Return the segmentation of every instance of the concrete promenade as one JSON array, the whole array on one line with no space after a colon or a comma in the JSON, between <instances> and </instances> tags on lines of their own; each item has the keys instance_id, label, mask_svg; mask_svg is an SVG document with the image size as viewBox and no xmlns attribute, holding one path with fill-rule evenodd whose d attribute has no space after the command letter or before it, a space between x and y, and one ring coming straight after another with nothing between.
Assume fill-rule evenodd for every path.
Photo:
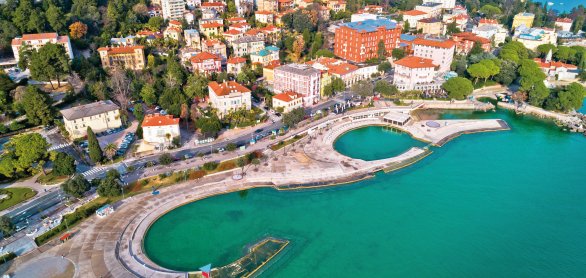
<instances>
[{"instance_id":1,"label":"concrete promenade","mask_svg":"<svg viewBox=\"0 0 586 278\"><path fill-rule=\"evenodd\" d=\"M306 127L307 135L299 141L275 151L264 149L265 157L258 168L254 166L245 167L244 179L234 180L233 175L241 170L237 169L208 176L199 180L186 182L161 189L159 195L144 193L126 199L116 205L116 212L103 219L93 216L76 227L74 236L67 242L60 244L51 243L43 246L32 252L16 259L8 271L10 273L28 263L47 257L64 256L75 264L77 277L185 277L185 273L165 269L150 261L143 252L142 241L151 223L166 212L184 204L217 195L258 187L281 187L294 184L320 184L325 185L343 181L350 181L359 179L384 169L387 165L408 161L428 151L423 148L411 148L396 157L372 161L366 161L347 157L334 150L332 144L338 136L349 130L370 125L388 125L381 120L390 109L372 109L356 111L323 120ZM437 128L426 127L425 122L413 121L402 127L394 126L410 133L415 138L432 143L450 139L462 133L502 127L498 120L460 120L436 121L442 125ZM394 112L410 112L412 108L397 108Z\"/></svg>"}]
</instances>

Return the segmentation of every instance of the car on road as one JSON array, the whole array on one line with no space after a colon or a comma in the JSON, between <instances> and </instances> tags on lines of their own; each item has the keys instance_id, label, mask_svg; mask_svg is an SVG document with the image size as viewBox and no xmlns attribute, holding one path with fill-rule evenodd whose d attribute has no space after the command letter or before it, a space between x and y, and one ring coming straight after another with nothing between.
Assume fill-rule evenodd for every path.
<instances>
[{"instance_id":1,"label":"car on road","mask_svg":"<svg viewBox=\"0 0 586 278\"><path fill-rule=\"evenodd\" d=\"M260 129L258 129L253 132L255 133L260 133L264 130L262 128Z\"/></svg>"}]
</instances>

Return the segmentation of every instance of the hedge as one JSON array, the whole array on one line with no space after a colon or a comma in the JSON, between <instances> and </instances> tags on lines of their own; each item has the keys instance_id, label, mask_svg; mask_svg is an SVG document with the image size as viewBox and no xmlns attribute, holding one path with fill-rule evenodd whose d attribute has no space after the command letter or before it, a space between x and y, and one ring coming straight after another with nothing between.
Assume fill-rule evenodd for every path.
<instances>
[{"instance_id":1,"label":"hedge","mask_svg":"<svg viewBox=\"0 0 586 278\"><path fill-rule=\"evenodd\" d=\"M83 220L94 214L96 210L109 202L109 200L104 198L98 198L78 208L72 213L64 215L62 221L59 225L39 236L35 238L36 246L40 246L67 229L68 227L72 227Z\"/></svg>"},{"instance_id":2,"label":"hedge","mask_svg":"<svg viewBox=\"0 0 586 278\"><path fill-rule=\"evenodd\" d=\"M11 260L17 257L16 253L10 252L4 255L0 256L0 264L2 264Z\"/></svg>"}]
</instances>

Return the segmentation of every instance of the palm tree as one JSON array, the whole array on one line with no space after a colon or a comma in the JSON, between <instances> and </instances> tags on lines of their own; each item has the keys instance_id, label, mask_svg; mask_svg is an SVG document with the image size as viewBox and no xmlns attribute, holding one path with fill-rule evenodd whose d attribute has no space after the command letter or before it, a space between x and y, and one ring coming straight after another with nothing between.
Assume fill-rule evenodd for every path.
<instances>
[{"instance_id":1,"label":"palm tree","mask_svg":"<svg viewBox=\"0 0 586 278\"><path fill-rule=\"evenodd\" d=\"M107 158L111 160L112 161L115 154L117 150L117 146L111 142L104 147L104 150L103 150Z\"/></svg>"}]
</instances>

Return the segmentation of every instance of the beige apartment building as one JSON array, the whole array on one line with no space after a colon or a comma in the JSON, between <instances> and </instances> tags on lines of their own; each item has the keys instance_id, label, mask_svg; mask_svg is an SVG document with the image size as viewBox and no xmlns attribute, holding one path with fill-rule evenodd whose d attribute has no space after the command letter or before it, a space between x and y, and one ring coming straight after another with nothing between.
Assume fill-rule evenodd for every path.
<instances>
[{"instance_id":1,"label":"beige apartment building","mask_svg":"<svg viewBox=\"0 0 586 278\"><path fill-rule=\"evenodd\" d=\"M115 67L120 66L126 69L139 70L144 69L146 64L144 54L144 46L138 45L132 46L108 47L98 48L103 68L107 69Z\"/></svg>"},{"instance_id":2,"label":"beige apartment building","mask_svg":"<svg viewBox=\"0 0 586 278\"><path fill-rule=\"evenodd\" d=\"M70 139L74 139L86 136L87 134L87 127L91 127L95 134L110 129L117 128L122 126L119 107L110 100L106 100L61 110L63 117L65 129L70 133Z\"/></svg>"}]
</instances>

